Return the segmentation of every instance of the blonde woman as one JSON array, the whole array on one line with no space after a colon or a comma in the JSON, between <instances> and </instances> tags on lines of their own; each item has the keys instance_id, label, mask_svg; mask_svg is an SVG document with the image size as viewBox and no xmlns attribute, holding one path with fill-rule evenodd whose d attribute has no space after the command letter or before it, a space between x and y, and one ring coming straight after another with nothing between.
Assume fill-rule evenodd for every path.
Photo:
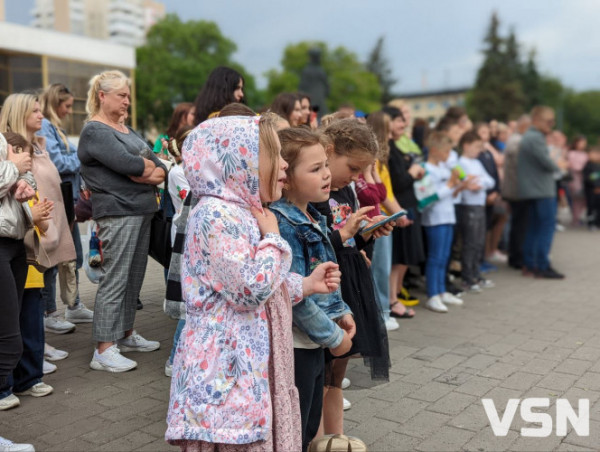
<instances>
[{"instance_id":1,"label":"blonde woman","mask_svg":"<svg viewBox=\"0 0 600 452\"><path fill-rule=\"evenodd\" d=\"M61 334L74 330L76 323L87 323L92 322L93 312L80 302L79 291L79 278L78 269L82 267L83 257L79 228L73 224L71 232L77 256L76 260L53 268L46 273L45 287L42 293L46 312L45 327L46 331ZM63 183L69 182L72 186L73 198L64 201L75 203L79 198L81 182L80 177L80 164L77 154L77 149L67 138L62 122L72 111L74 96L64 84L52 84L46 88L40 98L43 117L42 127L38 134L46 139L46 150L59 173ZM60 275L61 299L68 307L65 311L65 320L60 319L56 313L56 274ZM48 359L53 360L63 359L66 355L47 345L46 355Z\"/></svg>"},{"instance_id":2,"label":"blonde woman","mask_svg":"<svg viewBox=\"0 0 600 452\"><path fill-rule=\"evenodd\" d=\"M120 71L107 71L93 77L90 81L86 109L88 113L88 120L81 133L78 150L82 176L91 194L93 217L99 227L98 235L103 247L103 259L102 272L96 296L92 333L97 346L90 364L91 369L113 372L125 372L136 367L138 363L121 355L121 352L158 350L160 342L146 340L133 329L136 310L136 303L143 281L147 264L151 218L157 209L156 186L163 182L167 173L166 168L152 152L144 140L122 121L130 105L130 80Z\"/></svg>"}]
</instances>

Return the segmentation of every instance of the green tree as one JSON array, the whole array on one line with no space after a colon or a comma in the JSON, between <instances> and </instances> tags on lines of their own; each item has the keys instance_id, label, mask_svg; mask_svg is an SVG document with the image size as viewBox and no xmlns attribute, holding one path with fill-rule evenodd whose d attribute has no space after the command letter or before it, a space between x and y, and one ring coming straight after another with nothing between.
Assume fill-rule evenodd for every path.
<instances>
[{"instance_id":1,"label":"green tree","mask_svg":"<svg viewBox=\"0 0 600 452\"><path fill-rule=\"evenodd\" d=\"M475 85L469 96L468 111L475 119L484 120L496 119L506 121L517 116L523 112L526 99L518 72L519 63L518 58L518 47L513 33L509 39L510 45L507 52L507 40L498 35L500 23L496 13L493 13L488 31L484 40L485 46L483 53L485 57L482 65L478 72Z\"/></svg>"},{"instance_id":2,"label":"green tree","mask_svg":"<svg viewBox=\"0 0 600 452\"><path fill-rule=\"evenodd\" d=\"M322 52L321 63L329 78L330 88L330 94L327 103L329 111L335 111L342 103L351 103L358 109L366 111L374 111L380 107L381 89L377 77L362 64L354 53L341 46L331 50L325 42L312 42L305 41L295 44L291 44L286 47L281 61L282 70L272 69L265 74L268 80L265 98L269 103L281 92L292 92L297 91L302 69L309 62L308 49L318 46Z\"/></svg>"},{"instance_id":3,"label":"green tree","mask_svg":"<svg viewBox=\"0 0 600 452\"><path fill-rule=\"evenodd\" d=\"M385 104L393 98L391 90L398 80L393 77L393 73L389 61L384 52L384 37L382 36L378 38L378 39L373 49L369 55L366 66L369 71L376 75L382 90L381 102Z\"/></svg>"},{"instance_id":4,"label":"green tree","mask_svg":"<svg viewBox=\"0 0 600 452\"><path fill-rule=\"evenodd\" d=\"M600 91L595 90L593 91L586 91L577 93L571 92L566 92L564 96L564 115L565 121L564 128L564 132L570 137L580 134L586 135L589 143L594 144L598 143L599 137L599 133L598 124L600 124Z\"/></svg>"},{"instance_id":5,"label":"green tree","mask_svg":"<svg viewBox=\"0 0 600 452\"><path fill-rule=\"evenodd\" d=\"M246 83L245 91L250 104L258 96L254 80L240 65L231 60L237 47L234 42L223 36L219 28L214 22L200 21L192 21L182 22L176 14L168 14L165 18L152 27L147 36L147 41L144 46L137 48L136 91L138 124L143 130L154 124L160 129L165 129L176 104L185 101L193 102L210 72L218 66L224 65L234 68L244 75Z\"/></svg>"}]
</instances>

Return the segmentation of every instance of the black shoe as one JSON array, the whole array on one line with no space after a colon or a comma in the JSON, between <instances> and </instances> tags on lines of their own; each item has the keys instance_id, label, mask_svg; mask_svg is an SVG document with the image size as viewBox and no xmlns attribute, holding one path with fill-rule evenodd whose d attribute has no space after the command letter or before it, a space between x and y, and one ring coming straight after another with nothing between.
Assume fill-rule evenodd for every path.
<instances>
[{"instance_id":1,"label":"black shoe","mask_svg":"<svg viewBox=\"0 0 600 452\"><path fill-rule=\"evenodd\" d=\"M547 279L564 279L565 275L558 272L551 267L550 266L547 270L541 271L536 272L535 275L536 278Z\"/></svg>"},{"instance_id":2,"label":"black shoe","mask_svg":"<svg viewBox=\"0 0 600 452\"><path fill-rule=\"evenodd\" d=\"M137 301L136 310L142 310L144 306L143 305L140 299L138 297Z\"/></svg>"},{"instance_id":3,"label":"black shoe","mask_svg":"<svg viewBox=\"0 0 600 452\"><path fill-rule=\"evenodd\" d=\"M446 291L450 293L455 296L459 296L463 294L465 294L464 293L463 289L453 283L449 281L446 281Z\"/></svg>"}]
</instances>

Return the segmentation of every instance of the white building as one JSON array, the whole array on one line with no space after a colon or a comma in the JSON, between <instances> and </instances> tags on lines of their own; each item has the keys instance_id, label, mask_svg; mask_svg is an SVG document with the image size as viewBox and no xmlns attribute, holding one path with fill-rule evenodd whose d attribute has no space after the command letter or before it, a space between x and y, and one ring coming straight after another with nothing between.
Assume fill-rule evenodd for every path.
<instances>
[{"instance_id":1,"label":"white building","mask_svg":"<svg viewBox=\"0 0 600 452\"><path fill-rule=\"evenodd\" d=\"M31 10L32 20L31 25L37 28L54 30L102 39L107 39L116 43L135 47L143 44L147 30L155 23L165 16L165 8L162 3L151 0L35 0L35 7Z\"/></svg>"}]
</instances>

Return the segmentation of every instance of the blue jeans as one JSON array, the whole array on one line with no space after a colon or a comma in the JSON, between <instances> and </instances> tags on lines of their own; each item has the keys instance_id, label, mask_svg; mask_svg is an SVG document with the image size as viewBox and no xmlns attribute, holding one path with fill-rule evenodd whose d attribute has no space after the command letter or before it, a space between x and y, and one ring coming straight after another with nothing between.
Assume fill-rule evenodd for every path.
<instances>
[{"instance_id":1,"label":"blue jeans","mask_svg":"<svg viewBox=\"0 0 600 452\"><path fill-rule=\"evenodd\" d=\"M526 268L532 270L545 271L550 267L549 256L556 225L556 219L557 201L555 197L550 198L545 198L529 200L528 205L529 216L527 229L523 243L523 263Z\"/></svg>"},{"instance_id":2,"label":"blue jeans","mask_svg":"<svg viewBox=\"0 0 600 452\"><path fill-rule=\"evenodd\" d=\"M173 362L177 347L180 336L186 322L185 319L180 319L178 322L175 333L174 334L173 344L170 355L169 360L169 361L172 365Z\"/></svg>"},{"instance_id":3,"label":"blue jeans","mask_svg":"<svg viewBox=\"0 0 600 452\"><path fill-rule=\"evenodd\" d=\"M428 253L425 271L428 298L446 293L445 276L446 278L446 269L450 255L454 230L454 225L450 224L445 224L434 226L424 226L428 247Z\"/></svg>"},{"instance_id":4,"label":"blue jeans","mask_svg":"<svg viewBox=\"0 0 600 452\"><path fill-rule=\"evenodd\" d=\"M0 399L7 397L13 392L21 392L30 388L41 381L43 374L43 361L45 337L43 320L44 310L44 306L41 299L40 289L25 289L23 296L21 309L19 317L19 325L21 333L21 338L23 346L23 352L19 361L12 374L4 385L0 389Z\"/></svg>"},{"instance_id":5,"label":"blue jeans","mask_svg":"<svg viewBox=\"0 0 600 452\"><path fill-rule=\"evenodd\" d=\"M390 317L389 279L392 263L392 256L393 240L391 235L389 236L383 236L375 240L373 252L371 268L374 284L375 296L380 305L385 323Z\"/></svg>"},{"instance_id":6,"label":"blue jeans","mask_svg":"<svg viewBox=\"0 0 600 452\"><path fill-rule=\"evenodd\" d=\"M58 267L55 266L49 269L44 272L44 288L42 288L42 298L46 313L51 313L57 311L56 298L56 283L58 271ZM76 223L71 231L76 253L76 269L77 293L75 303L75 307L80 303L79 288L79 270L82 266L83 262L83 255L80 234L78 224Z\"/></svg>"}]
</instances>

